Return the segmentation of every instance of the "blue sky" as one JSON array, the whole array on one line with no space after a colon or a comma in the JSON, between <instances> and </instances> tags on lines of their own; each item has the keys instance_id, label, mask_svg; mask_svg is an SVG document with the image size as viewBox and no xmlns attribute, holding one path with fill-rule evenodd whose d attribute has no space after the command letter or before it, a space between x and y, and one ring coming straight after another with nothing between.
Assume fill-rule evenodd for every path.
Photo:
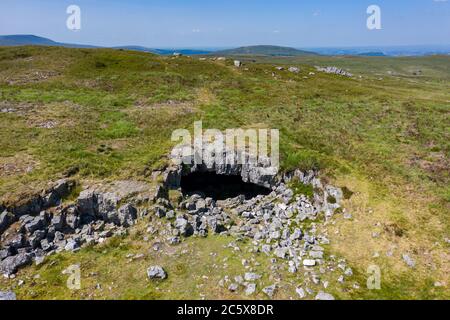
<instances>
[{"instance_id":1,"label":"blue sky","mask_svg":"<svg viewBox=\"0 0 450 320\"><path fill-rule=\"evenodd\" d=\"M50 38L57 41L109 46L120 45L140 45L152 47L225 47L260 44L270 44L300 47L361 46L415 45L424 44L450 44L450 0L276 0L215 0L119 0L0 0L0 34L34 34ZM73 3L81 7L82 19L82 29L76 32L68 30L66 26L66 8ZM382 30L369 31L366 27L366 8L372 4L379 5L382 11Z\"/></svg>"}]
</instances>

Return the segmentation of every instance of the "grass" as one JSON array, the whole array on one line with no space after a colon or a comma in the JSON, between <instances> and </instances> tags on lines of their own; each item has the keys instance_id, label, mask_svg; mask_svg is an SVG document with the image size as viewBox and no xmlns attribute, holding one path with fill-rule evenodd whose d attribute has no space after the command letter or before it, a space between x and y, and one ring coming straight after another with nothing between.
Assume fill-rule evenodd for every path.
<instances>
[{"instance_id":1,"label":"grass","mask_svg":"<svg viewBox=\"0 0 450 320\"><path fill-rule=\"evenodd\" d=\"M429 284L436 281L448 284L447 243L443 241L450 234L449 211L449 157L450 153L449 106L450 57L444 56L414 58L336 57L255 58L256 64L243 57L244 67L236 70L230 62L201 61L187 57L174 58L127 51L30 47L0 48L0 109L7 105L17 111L0 114L0 195L5 203L38 191L48 183L70 172L77 180L147 179L153 169L163 167L173 143L169 140L173 129L184 128L192 130L194 121L203 120L203 128L279 128L281 133L281 167L286 170L319 168L332 183L348 188L345 207L353 216L352 220L339 219L329 229L332 251L346 257L354 269L364 275L375 251L383 253L383 269L387 276L383 292L369 294L355 290L350 294L338 293L343 298L390 298L448 297L448 291ZM101 296L152 298L179 297L199 297L187 293L177 295L138 285L134 279L124 292ZM356 74L352 79L315 72L314 65L336 65ZM98 267L110 264L116 251L103 256L94 248L86 253L86 264L98 258ZM406 270L400 255L406 251L414 256L418 267L414 270ZM299 74L275 70L276 65L296 65L302 69ZM197 247L213 245L214 240L191 240ZM391 258L384 257L393 244L397 253ZM170 281L161 285L173 291L177 284ZM57 123L53 128L43 128L41 124L50 121ZM49 293L43 288L35 297L45 297ZM380 233L380 238L371 238L374 232ZM423 70L421 75L413 75L417 69ZM58 259L73 259L69 254ZM184 279L181 267L179 282Z\"/></svg>"},{"instance_id":2,"label":"grass","mask_svg":"<svg viewBox=\"0 0 450 320\"><path fill-rule=\"evenodd\" d=\"M306 185L299 180L298 178L294 178L289 184L288 187L293 190L294 194L294 196L303 195L307 196L308 198L312 199L314 195L314 189L312 185Z\"/></svg>"}]
</instances>

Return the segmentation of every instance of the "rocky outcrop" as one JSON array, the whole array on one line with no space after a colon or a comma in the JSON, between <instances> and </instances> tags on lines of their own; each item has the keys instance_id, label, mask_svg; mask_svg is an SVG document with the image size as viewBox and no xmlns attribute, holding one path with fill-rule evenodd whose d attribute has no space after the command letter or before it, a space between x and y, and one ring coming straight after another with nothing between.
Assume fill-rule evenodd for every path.
<instances>
[{"instance_id":1,"label":"rocky outcrop","mask_svg":"<svg viewBox=\"0 0 450 320\"><path fill-rule=\"evenodd\" d=\"M213 170L219 174L240 175L243 181L250 182L260 185L270 186L272 193L246 200L245 196L219 201L197 194L186 196L174 205L167 199L167 192L158 192L153 204L145 186L133 182L117 184L108 189L97 187L87 188L80 193L75 203L68 205L60 205L49 210L43 210L36 214L34 207L30 207L31 212L21 212L19 217L5 210L0 216L0 225L4 230L14 221L17 227L15 232L9 230L2 238L2 245L0 249L0 272L8 276L34 261L41 263L46 256L56 252L69 251L74 252L86 245L102 243L107 237L124 235L127 228L133 225L139 217L150 215L150 219L160 219L166 222L166 229L160 234L169 245L176 245L188 237L194 236L205 237L212 233L230 235L237 239L250 238L255 250L287 263L290 272L296 272L302 267L313 268L325 259L323 245L328 243L327 235L317 235L315 231L292 226L301 226L305 220L329 219L341 205L343 195L340 189L323 183L314 171L303 172L299 170L280 176L264 170L271 170L268 161L258 166L217 164L212 157L207 159L202 165L173 167L166 170L163 174L165 181L161 187L165 190L179 187L182 176L192 172ZM60 196L68 191L64 184L57 184L46 193L45 204L60 204ZM314 196L296 195L289 185L293 179L312 186L314 190ZM249 273L246 277L254 279L255 275Z\"/></svg>"},{"instance_id":2,"label":"rocky outcrop","mask_svg":"<svg viewBox=\"0 0 450 320\"><path fill-rule=\"evenodd\" d=\"M322 67L317 66L315 67L317 71L326 73L330 74L334 74L349 77L353 77L353 74L342 69L338 68L334 66Z\"/></svg>"},{"instance_id":3,"label":"rocky outcrop","mask_svg":"<svg viewBox=\"0 0 450 320\"><path fill-rule=\"evenodd\" d=\"M68 179L61 179L52 184L52 186L45 190L40 194L33 196L23 203L9 208L6 205L6 209L13 214L16 219L24 215L28 214L34 215L38 214L43 210L58 205L62 198L63 198L70 194L71 191L76 184L74 180Z\"/></svg>"},{"instance_id":4,"label":"rocky outcrop","mask_svg":"<svg viewBox=\"0 0 450 320\"><path fill-rule=\"evenodd\" d=\"M196 151L188 146L181 146L172 150L172 155L175 163L179 163L183 162L183 164L173 166L167 169L164 175L164 186L169 189L176 189L180 187L181 177L196 172L214 172L219 175L226 175L241 176L243 182L252 183L262 187L271 188L277 183L277 178L278 168L271 165L270 157L259 157L257 160L247 152L236 150L231 150L214 143L203 142L201 154L196 153ZM193 159L197 158L202 159L201 164L194 164ZM190 150L189 155L183 154L183 150ZM241 158L241 162L236 160Z\"/></svg>"},{"instance_id":5,"label":"rocky outcrop","mask_svg":"<svg viewBox=\"0 0 450 320\"><path fill-rule=\"evenodd\" d=\"M120 203L125 199L116 193L106 192L93 189L83 190L74 204L63 206L53 207L53 210L44 210L35 215L35 208L23 213L18 217L5 211L0 216L0 224L4 232L14 220L18 222L18 230L9 230L2 241L0 253L0 272L8 276L15 273L19 269L29 264L34 260L41 260L42 256L49 255L55 252L68 251L77 251L84 245L100 243L109 237L126 233L126 228L134 224L138 216L138 211L132 203ZM68 185L61 181L50 189L41 200L45 198L45 206L52 204L60 204L60 196L68 192Z\"/></svg>"}]
</instances>

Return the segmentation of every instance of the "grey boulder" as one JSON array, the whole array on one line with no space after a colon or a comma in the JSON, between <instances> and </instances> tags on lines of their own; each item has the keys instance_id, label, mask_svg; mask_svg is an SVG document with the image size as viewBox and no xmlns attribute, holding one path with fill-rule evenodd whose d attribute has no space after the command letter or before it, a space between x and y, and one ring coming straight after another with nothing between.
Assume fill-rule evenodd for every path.
<instances>
[{"instance_id":1,"label":"grey boulder","mask_svg":"<svg viewBox=\"0 0 450 320\"><path fill-rule=\"evenodd\" d=\"M80 217L82 217L82 220L91 220L95 218L98 209L97 196L92 190L85 190L80 193L80 194L77 200L77 208L80 214Z\"/></svg>"},{"instance_id":2,"label":"grey boulder","mask_svg":"<svg viewBox=\"0 0 450 320\"><path fill-rule=\"evenodd\" d=\"M0 234L7 230L9 226L13 223L14 219L14 216L8 212L7 211L3 211L0 215Z\"/></svg>"},{"instance_id":3,"label":"grey boulder","mask_svg":"<svg viewBox=\"0 0 450 320\"><path fill-rule=\"evenodd\" d=\"M43 216L40 216L36 217L25 225L25 229L29 234L33 234L34 232L38 230L41 230L46 227L45 226L46 222L44 217Z\"/></svg>"},{"instance_id":4,"label":"grey boulder","mask_svg":"<svg viewBox=\"0 0 450 320\"><path fill-rule=\"evenodd\" d=\"M261 290L270 298L272 298L274 296L276 289L276 285L273 285L266 287Z\"/></svg>"},{"instance_id":5,"label":"grey boulder","mask_svg":"<svg viewBox=\"0 0 450 320\"><path fill-rule=\"evenodd\" d=\"M13 300L17 300L16 295L14 292L10 291L0 291L0 301L6 301Z\"/></svg>"},{"instance_id":6,"label":"grey boulder","mask_svg":"<svg viewBox=\"0 0 450 320\"><path fill-rule=\"evenodd\" d=\"M335 300L335 299L331 294L327 293L320 291L322 292L320 292L316 295L315 300Z\"/></svg>"},{"instance_id":7,"label":"grey boulder","mask_svg":"<svg viewBox=\"0 0 450 320\"><path fill-rule=\"evenodd\" d=\"M150 266L147 271L147 276L148 274L149 279L165 279L167 278L167 274L164 269L160 266Z\"/></svg>"},{"instance_id":8,"label":"grey boulder","mask_svg":"<svg viewBox=\"0 0 450 320\"><path fill-rule=\"evenodd\" d=\"M0 267L0 273L9 276L16 273L19 269L19 268L23 267L32 263L32 256L28 253L20 253L16 255L8 257L2 261L1 260Z\"/></svg>"},{"instance_id":9,"label":"grey boulder","mask_svg":"<svg viewBox=\"0 0 450 320\"><path fill-rule=\"evenodd\" d=\"M11 256L11 250L8 248L4 248L6 249L1 249L0 252L0 260L2 260L10 256Z\"/></svg>"},{"instance_id":10,"label":"grey boulder","mask_svg":"<svg viewBox=\"0 0 450 320\"><path fill-rule=\"evenodd\" d=\"M50 223L51 226L53 226L55 231L63 231L66 221L66 217L65 213L62 213L58 215L55 215L52 219Z\"/></svg>"},{"instance_id":11,"label":"grey boulder","mask_svg":"<svg viewBox=\"0 0 450 320\"><path fill-rule=\"evenodd\" d=\"M137 210L130 204L126 204L118 209L118 218L121 226L128 227L134 224L134 222L137 218Z\"/></svg>"}]
</instances>

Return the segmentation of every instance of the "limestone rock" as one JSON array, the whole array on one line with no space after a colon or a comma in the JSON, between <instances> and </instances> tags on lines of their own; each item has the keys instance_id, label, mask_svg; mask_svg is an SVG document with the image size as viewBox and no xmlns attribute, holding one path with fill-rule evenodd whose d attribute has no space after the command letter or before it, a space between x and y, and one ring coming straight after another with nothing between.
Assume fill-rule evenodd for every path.
<instances>
[{"instance_id":1,"label":"limestone rock","mask_svg":"<svg viewBox=\"0 0 450 320\"><path fill-rule=\"evenodd\" d=\"M167 278L167 274L164 269L160 266L152 266L148 268L147 273L149 279L162 279L162 280Z\"/></svg>"},{"instance_id":2,"label":"limestone rock","mask_svg":"<svg viewBox=\"0 0 450 320\"><path fill-rule=\"evenodd\" d=\"M267 287L266 287L261 290L270 298L274 298L273 297L276 291L276 285L272 285Z\"/></svg>"},{"instance_id":3,"label":"limestone rock","mask_svg":"<svg viewBox=\"0 0 450 320\"><path fill-rule=\"evenodd\" d=\"M121 226L128 227L134 224L134 222L137 218L137 210L130 204L126 204L119 208L118 213L118 218Z\"/></svg>"},{"instance_id":4,"label":"limestone rock","mask_svg":"<svg viewBox=\"0 0 450 320\"><path fill-rule=\"evenodd\" d=\"M18 269L27 265L31 264L32 260L32 256L28 253L20 253L16 255L8 257L2 261L0 263L0 273L9 276L16 273Z\"/></svg>"},{"instance_id":5,"label":"limestone rock","mask_svg":"<svg viewBox=\"0 0 450 320\"><path fill-rule=\"evenodd\" d=\"M12 214L5 210L0 215L0 234L2 234L5 230L9 229L8 228L13 222L15 218L14 217Z\"/></svg>"},{"instance_id":6,"label":"limestone rock","mask_svg":"<svg viewBox=\"0 0 450 320\"><path fill-rule=\"evenodd\" d=\"M0 291L0 301L15 300L17 299L15 293L11 291Z\"/></svg>"},{"instance_id":7,"label":"limestone rock","mask_svg":"<svg viewBox=\"0 0 450 320\"><path fill-rule=\"evenodd\" d=\"M320 291L317 295L316 294L315 300L335 300L335 299L331 294Z\"/></svg>"}]
</instances>

